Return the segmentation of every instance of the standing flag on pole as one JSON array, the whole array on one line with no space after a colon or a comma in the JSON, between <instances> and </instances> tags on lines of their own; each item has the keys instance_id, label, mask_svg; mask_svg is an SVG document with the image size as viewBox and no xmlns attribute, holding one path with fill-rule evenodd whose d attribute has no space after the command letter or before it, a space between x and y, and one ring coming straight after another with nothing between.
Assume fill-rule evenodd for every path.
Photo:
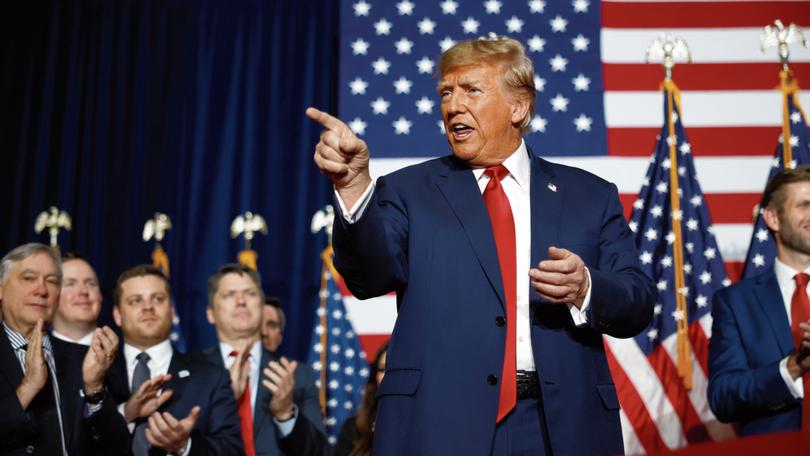
<instances>
[{"instance_id":1,"label":"standing flag on pole","mask_svg":"<svg viewBox=\"0 0 810 456\"><path fill-rule=\"evenodd\" d=\"M171 229L171 219L165 214L159 212L154 214L154 218L147 220L144 226L143 237L144 243L154 238L155 242L155 247L152 253L153 266L160 269L169 279L170 273L170 267L168 255L162 247L161 243L167 231ZM180 324L179 316L176 307L173 295L171 298L174 315L170 337L173 347L182 353L186 352L187 348Z\"/></svg>"},{"instance_id":2,"label":"standing flag on pole","mask_svg":"<svg viewBox=\"0 0 810 456\"><path fill-rule=\"evenodd\" d=\"M733 437L734 433L730 426L719 423L711 411L706 398L708 370L708 342L711 326L711 299L715 291L730 284L712 229L712 224L696 174L691 147L681 121L680 92L668 73L662 85L664 93L664 124L639 194L633 205L633 212L629 225L635 236L641 267L658 287L653 319L646 331L631 339L605 338L609 362L622 406L621 416L626 453L631 454L659 452L707 440L720 440ZM675 45L686 47L682 40L664 37L661 44L671 52Z\"/></svg>"},{"instance_id":3,"label":"standing flag on pole","mask_svg":"<svg viewBox=\"0 0 810 456\"><path fill-rule=\"evenodd\" d=\"M331 244L320 254L323 261L318 307L313 328L311 348L307 361L317 375L316 384L320 392L320 402L325 421L329 444L334 449L338 434L345 420L356 413L362 402L362 393L369 374L368 362L347 313L343 301L343 295L338 285L340 278L332 263L331 227L334 214L330 205L325 211L320 211L313 217L312 228L314 233L326 227Z\"/></svg>"},{"instance_id":4,"label":"standing flag on pole","mask_svg":"<svg viewBox=\"0 0 810 456\"><path fill-rule=\"evenodd\" d=\"M801 29L792 24L786 29L778 19L774 27L767 26L762 36L763 48L773 45L778 46L782 67L780 74L780 90L782 94L782 128L767 181L785 168L792 169L799 165L810 164L810 134L808 130L807 119L799 103L799 87L788 65L789 52L788 43L795 42L805 43ZM776 256L775 244L762 217L763 207L757 206L753 232L744 266L743 277L748 278L762 273L771 267Z\"/></svg>"}]
</instances>

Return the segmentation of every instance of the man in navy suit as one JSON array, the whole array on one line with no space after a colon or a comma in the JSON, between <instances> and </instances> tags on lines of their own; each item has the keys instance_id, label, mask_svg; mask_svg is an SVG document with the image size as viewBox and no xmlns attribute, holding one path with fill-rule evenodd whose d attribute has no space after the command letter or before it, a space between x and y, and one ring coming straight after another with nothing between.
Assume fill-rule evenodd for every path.
<instances>
[{"instance_id":1,"label":"man in navy suit","mask_svg":"<svg viewBox=\"0 0 810 456\"><path fill-rule=\"evenodd\" d=\"M377 392L379 404L374 441L374 454L401 455L617 454L623 451L617 396L604 353L602 334L629 338L647 327L653 312L653 285L640 269L632 235L624 219L615 186L584 171L547 162L530 152L522 139L535 107L534 71L520 43L510 38L492 38L461 42L443 54L438 63L442 118L452 155L399 170L372 183L368 170L369 148L342 121L310 107L306 113L325 127L313 156L317 165L333 182L340 211L334 225L335 264L352 292L361 299L395 291L398 299L398 316L390 343L385 376Z\"/></svg>"},{"instance_id":2,"label":"man in navy suit","mask_svg":"<svg viewBox=\"0 0 810 456\"><path fill-rule=\"evenodd\" d=\"M810 324L810 301L807 296L807 283L810 271L810 167L781 171L767 185L762 200L763 216L776 245L777 255L773 267L760 274L717 292L714 297L712 311L713 323L709 349L709 376L708 394L710 406L719 420L726 422L737 422L740 436L801 429L809 425L807 415L803 415L802 400L810 383ZM805 414L810 407L805 406Z\"/></svg>"},{"instance_id":3,"label":"man in navy suit","mask_svg":"<svg viewBox=\"0 0 810 456\"><path fill-rule=\"evenodd\" d=\"M170 298L171 294L168 280L160 270L148 265L138 265L119 275L114 292L113 318L121 328L124 339L123 356L119 356L111 370L109 380L120 405L119 409L133 433L132 450L135 456L162 454L219 456L244 454L238 415L227 371L200 358L173 351L169 337L174 316Z\"/></svg>"},{"instance_id":4,"label":"man in navy suit","mask_svg":"<svg viewBox=\"0 0 810 456\"><path fill-rule=\"evenodd\" d=\"M288 360L263 348L261 339L262 315L264 299L259 273L242 264L229 264L221 267L208 281L209 306L207 312L208 321L215 325L219 344L204 351L203 355L211 362L229 369L242 425L242 436L247 455L281 455L318 456L326 454L326 440L323 418L318 402L318 391L314 383L314 375L307 365Z\"/></svg>"}]
</instances>

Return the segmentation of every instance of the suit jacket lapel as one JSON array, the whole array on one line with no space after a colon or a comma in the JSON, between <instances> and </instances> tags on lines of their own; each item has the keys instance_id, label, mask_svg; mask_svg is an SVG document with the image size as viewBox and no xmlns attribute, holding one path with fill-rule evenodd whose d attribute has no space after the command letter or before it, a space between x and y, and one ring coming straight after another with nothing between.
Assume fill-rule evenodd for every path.
<instances>
[{"instance_id":1,"label":"suit jacket lapel","mask_svg":"<svg viewBox=\"0 0 810 456\"><path fill-rule=\"evenodd\" d=\"M754 288L757 300L764 313L769 324L770 324L782 352L782 356L786 356L795 350L790 329L790 325L787 316L780 289L775 274L771 268L771 272L760 277L757 284Z\"/></svg>"},{"instance_id":2,"label":"suit jacket lapel","mask_svg":"<svg viewBox=\"0 0 810 456\"><path fill-rule=\"evenodd\" d=\"M7 380L10 386L15 389L21 382L23 377L23 373L17 357L12 348L1 322L0 324L0 365L4 367L0 371L0 372Z\"/></svg>"},{"instance_id":3,"label":"suit jacket lapel","mask_svg":"<svg viewBox=\"0 0 810 456\"><path fill-rule=\"evenodd\" d=\"M480 190L472 172L466 165L461 163L453 157L445 157L437 163L439 167L439 178L435 180L437 186L460 223L481 266L491 285L496 292L502 307L504 304L504 298L502 280L498 260L497 251L490 221Z\"/></svg>"},{"instance_id":4,"label":"suit jacket lapel","mask_svg":"<svg viewBox=\"0 0 810 456\"><path fill-rule=\"evenodd\" d=\"M530 267L535 268L541 259L547 258L547 250L549 246L557 244L561 210L561 204L564 187L557 182L553 172L544 160L536 156L529 150L531 158L530 199L531 209L531 254Z\"/></svg>"},{"instance_id":5,"label":"suit jacket lapel","mask_svg":"<svg viewBox=\"0 0 810 456\"><path fill-rule=\"evenodd\" d=\"M254 413L254 440L256 439L261 424L266 418L269 413L269 402L272 396L271 391L262 385L263 374L263 370L271 360L275 359L275 356L270 352L262 348L261 353L262 353L258 371L258 377L256 397L253 413Z\"/></svg>"}]
</instances>

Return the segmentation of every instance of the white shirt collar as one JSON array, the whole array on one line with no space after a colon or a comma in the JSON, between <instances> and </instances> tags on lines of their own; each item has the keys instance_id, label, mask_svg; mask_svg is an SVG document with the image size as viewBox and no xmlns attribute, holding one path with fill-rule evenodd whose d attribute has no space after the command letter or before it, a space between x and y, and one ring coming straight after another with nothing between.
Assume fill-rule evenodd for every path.
<instances>
[{"instance_id":1,"label":"white shirt collar","mask_svg":"<svg viewBox=\"0 0 810 456\"><path fill-rule=\"evenodd\" d=\"M223 362L226 366L230 364L228 361L231 358L230 353L234 350L233 346L225 342L220 341L219 344L220 352L223 359ZM252 345L250 351L250 358L256 362L256 363L260 362L261 356L261 340L256 340Z\"/></svg>"},{"instance_id":2,"label":"white shirt collar","mask_svg":"<svg viewBox=\"0 0 810 456\"><path fill-rule=\"evenodd\" d=\"M519 147L502 163L507 169L523 191L528 191L531 167L531 162L525 142L522 138ZM480 180L486 168L477 168L472 170L477 181Z\"/></svg>"},{"instance_id":3,"label":"white shirt collar","mask_svg":"<svg viewBox=\"0 0 810 456\"><path fill-rule=\"evenodd\" d=\"M778 257L774 260L774 271L780 288L794 288L795 286L794 276L800 272L780 261ZM810 268L806 268L803 272L810 274Z\"/></svg>"},{"instance_id":4,"label":"white shirt collar","mask_svg":"<svg viewBox=\"0 0 810 456\"><path fill-rule=\"evenodd\" d=\"M166 340L144 350L150 356L150 360L159 365L168 363L173 354L173 350L170 339L166 339ZM124 353L127 365L134 365L137 361L136 359L137 355L141 353L141 350L129 344L125 343L124 348Z\"/></svg>"},{"instance_id":5,"label":"white shirt collar","mask_svg":"<svg viewBox=\"0 0 810 456\"><path fill-rule=\"evenodd\" d=\"M92 331L87 334L79 339L73 339L68 336L61 333L54 329L52 331L52 336L58 339L72 343L77 344L88 346L91 345L94 332Z\"/></svg>"}]
</instances>

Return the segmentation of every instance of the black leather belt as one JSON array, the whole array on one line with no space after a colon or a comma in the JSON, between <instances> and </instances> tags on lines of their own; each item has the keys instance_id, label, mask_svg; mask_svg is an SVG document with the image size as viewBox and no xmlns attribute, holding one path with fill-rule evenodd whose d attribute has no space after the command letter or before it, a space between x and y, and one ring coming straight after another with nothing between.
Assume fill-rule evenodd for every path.
<instances>
[{"instance_id":1,"label":"black leather belt","mask_svg":"<svg viewBox=\"0 0 810 456\"><path fill-rule=\"evenodd\" d=\"M535 371L516 371L516 390L517 400L526 399L536 399L540 397L539 384L538 378Z\"/></svg>"}]
</instances>

